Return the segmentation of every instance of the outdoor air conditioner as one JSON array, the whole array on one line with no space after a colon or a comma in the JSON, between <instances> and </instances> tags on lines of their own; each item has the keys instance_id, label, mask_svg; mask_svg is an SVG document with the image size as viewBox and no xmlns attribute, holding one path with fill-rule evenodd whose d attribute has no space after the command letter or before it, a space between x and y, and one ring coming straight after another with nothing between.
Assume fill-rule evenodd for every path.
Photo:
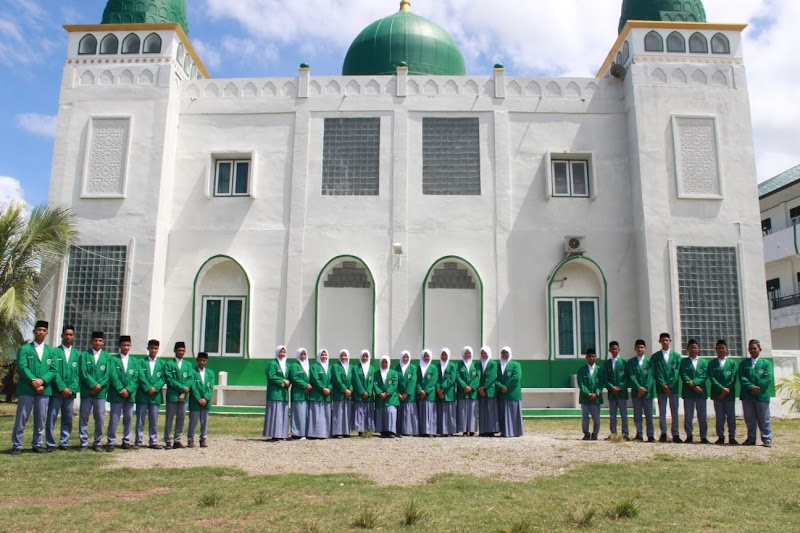
<instances>
[{"instance_id":1,"label":"outdoor air conditioner","mask_svg":"<svg viewBox=\"0 0 800 533\"><path fill-rule=\"evenodd\" d=\"M564 237L564 249L566 253L585 253L585 237L583 236L569 235Z\"/></svg>"}]
</instances>

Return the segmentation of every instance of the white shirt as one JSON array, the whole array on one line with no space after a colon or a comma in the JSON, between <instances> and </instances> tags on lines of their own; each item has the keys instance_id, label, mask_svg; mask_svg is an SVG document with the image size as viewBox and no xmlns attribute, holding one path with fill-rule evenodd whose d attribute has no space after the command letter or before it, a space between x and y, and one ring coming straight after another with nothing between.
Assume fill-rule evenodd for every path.
<instances>
[{"instance_id":1,"label":"white shirt","mask_svg":"<svg viewBox=\"0 0 800 533\"><path fill-rule=\"evenodd\" d=\"M97 364L99 359L100 353L99 351L95 351L93 348L92 351L94 359L95 364Z\"/></svg>"},{"instance_id":2,"label":"white shirt","mask_svg":"<svg viewBox=\"0 0 800 533\"><path fill-rule=\"evenodd\" d=\"M698 360L697 358L690 358L690 362L691 361L695 371L697 370Z\"/></svg>"},{"instance_id":3,"label":"white shirt","mask_svg":"<svg viewBox=\"0 0 800 533\"><path fill-rule=\"evenodd\" d=\"M62 346L62 350L64 351L65 357L68 360L70 356L71 351L71 347L67 347L63 345Z\"/></svg>"},{"instance_id":4,"label":"white shirt","mask_svg":"<svg viewBox=\"0 0 800 533\"><path fill-rule=\"evenodd\" d=\"M127 354L124 354L120 353L120 357L125 371L127 373L129 357Z\"/></svg>"},{"instance_id":5,"label":"white shirt","mask_svg":"<svg viewBox=\"0 0 800 533\"><path fill-rule=\"evenodd\" d=\"M38 344L34 341L33 345L38 357L39 361L41 361L43 356L43 344Z\"/></svg>"},{"instance_id":6,"label":"white shirt","mask_svg":"<svg viewBox=\"0 0 800 533\"><path fill-rule=\"evenodd\" d=\"M643 362L644 355L640 356L637 356L638 363L640 367L642 366Z\"/></svg>"},{"instance_id":7,"label":"white shirt","mask_svg":"<svg viewBox=\"0 0 800 533\"><path fill-rule=\"evenodd\" d=\"M612 364L612 370L615 371L618 358L618 355L617 357L613 357L611 358Z\"/></svg>"},{"instance_id":8,"label":"white shirt","mask_svg":"<svg viewBox=\"0 0 800 533\"><path fill-rule=\"evenodd\" d=\"M182 362L182 358L176 358L176 364L179 371L181 368Z\"/></svg>"},{"instance_id":9,"label":"white shirt","mask_svg":"<svg viewBox=\"0 0 800 533\"><path fill-rule=\"evenodd\" d=\"M720 359L718 358L720 368L724 368L724 364L725 365L727 360L727 356L724 358Z\"/></svg>"},{"instance_id":10,"label":"white shirt","mask_svg":"<svg viewBox=\"0 0 800 533\"><path fill-rule=\"evenodd\" d=\"M156 363L156 358L151 359L149 358L148 357L149 368L150 366L150 370L151 376L154 372L154 368Z\"/></svg>"},{"instance_id":11,"label":"white shirt","mask_svg":"<svg viewBox=\"0 0 800 533\"><path fill-rule=\"evenodd\" d=\"M669 351L664 351L663 349L661 353L662 353L665 363L668 362L669 358Z\"/></svg>"},{"instance_id":12,"label":"white shirt","mask_svg":"<svg viewBox=\"0 0 800 533\"><path fill-rule=\"evenodd\" d=\"M203 369L199 371L199 373L201 380L202 383L205 384L205 369Z\"/></svg>"},{"instance_id":13,"label":"white shirt","mask_svg":"<svg viewBox=\"0 0 800 533\"><path fill-rule=\"evenodd\" d=\"M593 375L594 371L594 365L592 365L587 368L589 368L589 372L590 376Z\"/></svg>"},{"instance_id":14,"label":"white shirt","mask_svg":"<svg viewBox=\"0 0 800 533\"><path fill-rule=\"evenodd\" d=\"M755 358L751 358L751 368L753 368L755 367L757 363L759 358L757 357Z\"/></svg>"}]
</instances>

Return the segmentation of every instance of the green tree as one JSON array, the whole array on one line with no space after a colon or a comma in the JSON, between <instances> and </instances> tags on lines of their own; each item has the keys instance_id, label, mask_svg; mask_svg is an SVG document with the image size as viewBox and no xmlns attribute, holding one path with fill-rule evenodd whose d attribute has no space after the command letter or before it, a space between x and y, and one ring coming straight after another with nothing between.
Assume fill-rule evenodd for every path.
<instances>
[{"instance_id":1,"label":"green tree","mask_svg":"<svg viewBox=\"0 0 800 533\"><path fill-rule=\"evenodd\" d=\"M65 257L77 234L75 216L69 208L42 206L34 207L28 215L25 204L13 201L0 212L0 347L7 348L17 345L20 337L24 338L23 327L37 313L39 289L43 270L54 267Z\"/></svg>"},{"instance_id":2,"label":"green tree","mask_svg":"<svg viewBox=\"0 0 800 533\"><path fill-rule=\"evenodd\" d=\"M782 379L776 386L776 389L783 397L781 401L783 405L789 404L789 411L792 412L800 413L800 374L795 374L791 377Z\"/></svg>"}]
</instances>

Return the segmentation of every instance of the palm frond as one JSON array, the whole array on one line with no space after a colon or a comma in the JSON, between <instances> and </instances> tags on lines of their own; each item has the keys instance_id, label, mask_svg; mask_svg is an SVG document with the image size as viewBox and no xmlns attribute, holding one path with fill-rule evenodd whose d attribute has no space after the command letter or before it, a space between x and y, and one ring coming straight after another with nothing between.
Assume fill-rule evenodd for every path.
<instances>
[{"instance_id":1,"label":"palm frond","mask_svg":"<svg viewBox=\"0 0 800 533\"><path fill-rule=\"evenodd\" d=\"M800 413L800 374L795 374L791 377L782 379L776 384L776 390L782 397L781 401L783 405L790 404L790 412L796 412Z\"/></svg>"}]
</instances>

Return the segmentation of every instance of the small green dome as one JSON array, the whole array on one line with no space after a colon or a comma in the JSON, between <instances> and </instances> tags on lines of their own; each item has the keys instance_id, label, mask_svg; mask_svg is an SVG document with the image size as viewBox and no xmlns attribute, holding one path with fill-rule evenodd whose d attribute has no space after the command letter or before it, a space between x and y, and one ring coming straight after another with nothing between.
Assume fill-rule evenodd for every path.
<instances>
[{"instance_id":1,"label":"small green dome","mask_svg":"<svg viewBox=\"0 0 800 533\"><path fill-rule=\"evenodd\" d=\"M185 0L109 0L103 13L102 24L148 23L179 23L188 35L188 26L186 6Z\"/></svg>"},{"instance_id":2,"label":"small green dome","mask_svg":"<svg viewBox=\"0 0 800 533\"><path fill-rule=\"evenodd\" d=\"M433 22L410 12L410 2L402 0L399 12L372 23L359 34L350 46L343 64L342 75L349 76L394 74L398 65L402 62L408 63L409 74L438 75L466 75L463 55L448 32Z\"/></svg>"},{"instance_id":3,"label":"small green dome","mask_svg":"<svg viewBox=\"0 0 800 533\"><path fill-rule=\"evenodd\" d=\"M684 22L706 22L706 15L702 0L623 0L622 9L618 30L620 33L628 20Z\"/></svg>"}]
</instances>

